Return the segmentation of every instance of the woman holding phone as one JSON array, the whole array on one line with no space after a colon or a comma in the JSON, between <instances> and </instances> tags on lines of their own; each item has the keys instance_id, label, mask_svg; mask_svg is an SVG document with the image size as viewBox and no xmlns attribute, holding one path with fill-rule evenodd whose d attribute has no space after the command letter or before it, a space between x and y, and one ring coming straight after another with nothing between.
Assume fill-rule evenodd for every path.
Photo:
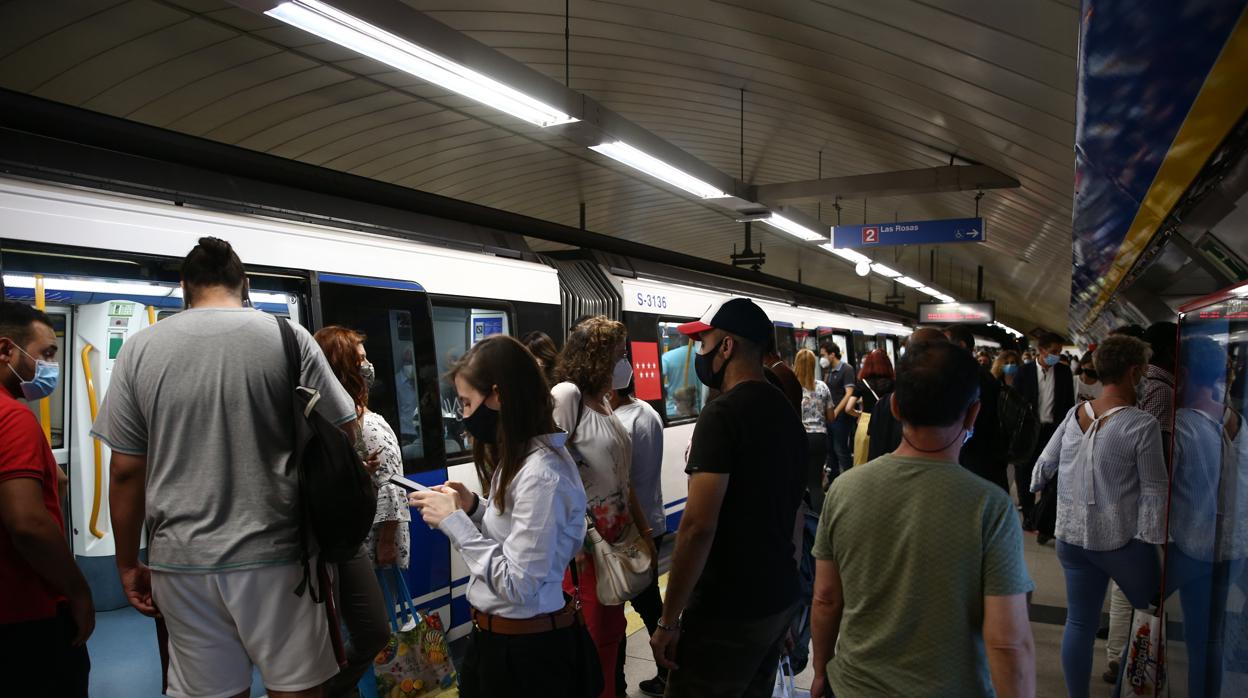
<instances>
[{"instance_id":1,"label":"woman holding phone","mask_svg":"<svg viewBox=\"0 0 1248 698\"><path fill-rule=\"evenodd\" d=\"M382 416L368 409L368 393L375 376L364 345L365 336L344 326L326 326L313 335L334 374L355 402L357 419L352 429L357 451L368 467L378 491L374 524L359 554L351 561L337 565L336 593L341 614L349 632L348 666L326 684L329 698L353 695L359 679L370 669L374 658L388 640L389 632L381 592L373 568L395 565L406 568L409 562L410 512L402 489L388 482L389 475L403 474L402 458L399 443L392 429Z\"/></svg>"},{"instance_id":2,"label":"woman holding phone","mask_svg":"<svg viewBox=\"0 0 1248 698\"><path fill-rule=\"evenodd\" d=\"M585 629L575 604L564 596L562 585L565 572L586 534L586 495L577 468L565 446L567 436L554 425L552 400L545 379L532 354L513 338L499 335L475 344L450 370L467 430L473 437L473 459L485 495L479 497L461 483L448 482L445 486L409 494L409 502L420 509L424 521L444 532L466 561L470 574L466 596L472 608L473 629L460 674L460 694L466 698L526 696L586 697L583 668L593 658L584 656Z\"/></svg>"}]
</instances>

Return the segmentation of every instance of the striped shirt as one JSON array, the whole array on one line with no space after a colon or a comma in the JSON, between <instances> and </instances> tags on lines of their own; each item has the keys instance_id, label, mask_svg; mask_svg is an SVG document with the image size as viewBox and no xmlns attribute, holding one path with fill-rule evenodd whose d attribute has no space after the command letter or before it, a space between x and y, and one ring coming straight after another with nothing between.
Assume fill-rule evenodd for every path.
<instances>
[{"instance_id":1,"label":"striped shirt","mask_svg":"<svg viewBox=\"0 0 1248 698\"><path fill-rule=\"evenodd\" d=\"M1076 414L1084 405L1079 405L1069 411L1036 463L1031 486L1033 492L1041 491L1049 480L1058 475L1056 537L1066 543L1094 551L1114 550L1137 538L1148 543L1161 544L1165 538L1164 523L1167 477L1158 423L1150 414L1134 407L1124 408L1103 421L1095 434L1081 430Z\"/></svg>"}]
</instances>

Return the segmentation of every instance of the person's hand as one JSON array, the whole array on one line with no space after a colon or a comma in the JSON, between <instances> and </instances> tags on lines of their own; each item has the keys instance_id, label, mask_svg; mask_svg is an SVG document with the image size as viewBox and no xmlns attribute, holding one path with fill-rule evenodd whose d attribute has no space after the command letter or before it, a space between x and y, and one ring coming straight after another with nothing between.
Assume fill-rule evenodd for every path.
<instances>
[{"instance_id":1,"label":"person's hand","mask_svg":"<svg viewBox=\"0 0 1248 698\"><path fill-rule=\"evenodd\" d=\"M152 598L151 581L151 570L144 564L140 562L133 567L119 569L123 590L129 603L142 614L151 617L159 617L159 612Z\"/></svg>"},{"instance_id":2,"label":"person's hand","mask_svg":"<svg viewBox=\"0 0 1248 698\"><path fill-rule=\"evenodd\" d=\"M658 627L651 636L650 643L656 664L660 667L670 670L678 670L679 668L675 661L676 652L680 637L680 629L666 630Z\"/></svg>"},{"instance_id":3,"label":"person's hand","mask_svg":"<svg viewBox=\"0 0 1248 698\"><path fill-rule=\"evenodd\" d=\"M829 695L829 688L826 674L815 674L812 680L810 691L811 698L824 698Z\"/></svg>"},{"instance_id":4,"label":"person's hand","mask_svg":"<svg viewBox=\"0 0 1248 698\"><path fill-rule=\"evenodd\" d=\"M93 632L95 625L95 610L91 596L90 588L84 584L82 588L67 595L70 613L75 625L75 635L71 643L76 647L83 646Z\"/></svg>"},{"instance_id":5,"label":"person's hand","mask_svg":"<svg viewBox=\"0 0 1248 698\"><path fill-rule=\"evenodd\" d=\"M467 486L460 482L448 481L443 485L433 489L449 494L455 495L458 507L465 512L471 511L476 500L477 495L470 490Z\"/></svg>"},{"instance_id":6,"label":"person's hand","mask_svg":"<svg viewBox=\"0 0 1248 698\"><path fill-rule=\"evenodd\" d=\"M365 468L370 475L375 475L381 464L381 455L382 449L378 448L363 459L363 464Z\"/></svg>"},{"instance_id":7,"label":"person's hand","mask_svg":"<svg viewBox=\"0 0 1248 698\"><path fill-rule=\"evenodd\" d=\"M58 463L56 466L56 474L58 497L63 498L66 496L69 480L67 475Z\"/></svg>"},{"instance_id":8,"label":"person's hand","mask_svg":"<svg viewBox=\"0 0 1248 698\"><path fill-rule=\"evenodd\" d=\"M431 527L436 527L459 508L457 494L449 494L445 492L432 489L428 491L419 491L409 494L409 504L419 509L423 520Z\"/></svg>"},{"instance_id":9,"label":"person's hand","mask_svg":"<svg viewBox=\"0 0 1248 698\"><path fill-rule=\"evenodd\" d=\"M396 563L398 556L398 550L396 541L392 539L388 540L384 539L377 540L376 561L376 566L381 567L387 567Z\"/></svg>"}]
</instances>

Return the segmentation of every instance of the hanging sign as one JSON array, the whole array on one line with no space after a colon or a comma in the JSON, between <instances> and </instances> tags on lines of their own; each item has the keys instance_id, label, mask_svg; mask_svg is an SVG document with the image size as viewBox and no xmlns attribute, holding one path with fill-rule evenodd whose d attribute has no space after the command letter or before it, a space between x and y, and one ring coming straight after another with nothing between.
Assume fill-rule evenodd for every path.
<instances>
[{"instance_id":1,"label":"hanging sign","mask_svg":"<svg viewBox=\"0 0 1248 698\"><path fill-rule=\"evenodd\" d=\"M983 218L966 218L857 225L833 226L832 240L835 248L855 248L902 245L959 243L982 243L987 238Z\"/></svg>"},{"instance_id":2,"label":"hanging sign","mask_svg":"<svg viewBox=\"0 0 1248 698\"><path fill-rule=\"evenodd\" d=\"M918 324L989 324L995 321L995 303L991 301L981 302L923 303L918 303Z\"/></svg>"}]
</instances>

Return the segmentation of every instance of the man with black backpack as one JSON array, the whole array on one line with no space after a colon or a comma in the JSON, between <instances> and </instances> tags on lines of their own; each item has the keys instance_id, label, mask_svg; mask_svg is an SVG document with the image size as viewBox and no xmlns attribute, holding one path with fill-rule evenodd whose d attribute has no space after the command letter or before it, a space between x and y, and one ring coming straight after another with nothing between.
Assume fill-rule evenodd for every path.
<instances>
[{"instance_id":1,"label":"man with black backpack","mask_svg":"<svg viewBox=\"0 0 1248 698\"><path fill-rule=\"evenodd\" d=\"M168 696L230 696L249 690L253 665L260 669L269 695L320 696L320 686L338 672L324 606L317 604L312 593L295 594L306 582L301 478L310 460L324 460L335 448L309 436L309 425L296 423L296 394L279 324L287 321L244 306L247 282L241 261L226 241L203 237L181 264L182 287L188 309L138 333L124 345L114 366L111 384L91 434L112 447L110 503L118 569L130 604L148 616L161 615L169 630ZM290 322L300 362L297 383L319 393L312 409L331 424L344 425L356 419L355 407L306 329ZM147 524L148 564L139 561L140 529ZM300 429L300 457L294 459L297 424ZM306 514L315 525L315 510Z\"/></svg>"}]
</instances>

